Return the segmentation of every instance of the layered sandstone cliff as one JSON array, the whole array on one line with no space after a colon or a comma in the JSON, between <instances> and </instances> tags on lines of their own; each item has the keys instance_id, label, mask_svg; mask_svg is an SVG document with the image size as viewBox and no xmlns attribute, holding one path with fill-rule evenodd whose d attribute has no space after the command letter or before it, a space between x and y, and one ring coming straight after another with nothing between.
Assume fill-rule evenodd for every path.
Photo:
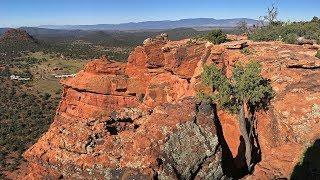
<instances>
[{"instance_id":1,"label":"layered sandstone cliff","mask_svg":"<svg viewBox=\"0 0 320 180\"><path fill-rule=\"evenodd\" d=\"M241 152L240 135L235 117L221 110L217 112L213 105L201 103L195 98L197 91L207 89L199 82L203 64L215 64L225 69L227 74L231 74L234 64L238 61L246 62L251 59L259 61L263 66L263 76L271 80L276 96L269 111L259 113L257 126L262 154L261 161L255 168L253 175L248 176L249 179L267 179L281 177L289 177L294 167L298 162L305 147L320 137L320 70L320 60L314 57L317 47L309 46L286 45L279 42L261 43L248 42L250 54L245 55L238 49L228 49L226 45L213 45L209 43L185 40L179 41L168 41L164 39L156 39L134 49L126 63L121 63L102 58L88 63L84 70L79 72L76 77L61 81L64 88L62 99L54 121L49 130L24 155L29 165L29 172L20 176L39 179L51 177L77 178L134 179L218 179L229 176L233 166L223 162L229 146L235 168L241 168ZM224 143L225 138L228 148Z\"/></svg>"}]
</instances>

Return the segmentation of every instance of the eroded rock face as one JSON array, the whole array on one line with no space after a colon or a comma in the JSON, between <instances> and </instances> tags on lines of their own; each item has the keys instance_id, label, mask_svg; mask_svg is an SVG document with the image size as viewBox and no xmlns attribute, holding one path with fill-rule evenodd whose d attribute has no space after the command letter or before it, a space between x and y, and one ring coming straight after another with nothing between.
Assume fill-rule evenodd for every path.
<instances>
[{"instance_id":1,"label":"eroded rock face","mask_svg":"<svg viewBox=\"0 0 320 180\"><path fill-rule=\"evenodd\" d=\"M59 175L68 178L87 178L93 175L97 178L116 179L151 179L155 177L162 179L178 179L182 177L189 179L192 177L200 176L206 179L213 177L221 178L223 174L221 166L221 151L216 132L214 122L214 114L210 108L210 104L203 104L199 107L193 98L184 98L175 105L166 103L157 107L151 112L142 112L138 109L132 108L127 108L117 111L113 111L108 118L102 119L66 119L58 115L59 121L55 121L48 132L40 139L38 143L25 153L25 157L31 161L39 164L48 169L55 169ZM205 170L207 161L212 162L215 169L211 169L210 174L198 172ZM215 161L208 161L209 157L217 160ZM46 178L50 175L45 175L41 178Z\"/></svg>"},{"instance_id":2,"label":"eroded rock face","mask_svg":"<svg viewBox=\"0 0 320 180\"><path fill-rule=\"evenodd\" d=\"M319 60L313 56L317 53L307 46L301 47L294 45L286 45L279 43L254 43L251 47L258 53L251 58L257 59L263 63L263 75L271 80L272 86L276 92L276 96L268 112L259 114L258 130L260 143L262 150L262 160L256 168L255 177L263 177L267 179L279 177L289 177L294 167L301 158L304 150L316 139L320 138L319 130L320 122L320 116L318 116L319 108L317 108L320 103L320 79L316 77L320 77ZM289 64L296 64L296 67L290 67Z\"/></svg>"},{"instance_id":3,"label":"eroded rock face","mask_svg":"<svg viewBox=\"0 0 320 180\"><path fill-rule=\"evenodd\" d=\"M209 43L193 43L188 40L172 41L163 38L155 41L151 40L136 48L131 54L126 64L110 61L106 58L92 61L75 77L61 81L64 88L63 96L54 121L49 130L23 155L29 162L30 172L26 178L39 177L62 176L68 178L83 178L94 177L102 179L119 178L151 179L155 177L162 179L218 179L224 176L221 160L223 154L214 120L219 118L223 131L223 135L229 146L237 167L241 167L240 135L236 117L221 110L217 112L217 117L213 119L214 113L209 104L197 104L195 98L198 90L209 91L200 83L200 77L204 64L215 64L225 70L229 77L236 62L240 61L246 63L251 59L259 61L263 66L262 75L269 79L277 94L268 112L258 113L258 132L262 154L261 161L249 179L269 179L281 177L289 177L294 166L299 160L305 146L320 137L319 130L320 83L319 60L314 57L316 50L306 46L290 45L273 42L267 43L263 42L255 43L248 41L249 55L244 55L237 49L228 49L223 45L213 45Z\"/></svg>"},{"instance_id":4,"label":"eroded rock face","mask_svg":"<svg viewBox=\"0 0 320 180\"><path fill-rule=\"evenodd\" d=\"M170 135L168 141L164 145L164 155L165 159L163 171L159 173L161 179L172 179L175 173L179 179L192 179L196 178L203 179L219 179L225 175L222 168L222 158L221 145L217 146L219 143L216 129L213 123L214 117L214 113L210 104L203 103L198 107L199 111L195 120L178 126L178 131Z\"/></svg>"}]
</instances>

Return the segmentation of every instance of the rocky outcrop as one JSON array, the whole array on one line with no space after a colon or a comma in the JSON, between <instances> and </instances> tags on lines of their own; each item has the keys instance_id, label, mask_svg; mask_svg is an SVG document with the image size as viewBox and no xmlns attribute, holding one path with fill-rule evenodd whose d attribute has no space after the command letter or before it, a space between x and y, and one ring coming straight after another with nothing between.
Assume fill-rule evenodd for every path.
<instances>
[{"instance_id":1,"label":"rocky outcrop","mask_svg":"<svg viewBox=\"0 0 320 180\"><path fill-rule=\"evenodd\" d=\"M196 178L201 179L221 179L224 175L222 167L222 148L219 142L216 128L214 123L215 115L210 104L202 103L198 108L196 117L193 122L188 122L178 126L178 130L170 135L167 142L164 145L164 151L163 155L164 163L163 169L159 175L159 179L192 179Z\"/></svg>"},{"instance_id":2,"label":"rocky outcrop","mask_svg":"<svg viewBox=\"0 0 320 180\"><path fill-rule=\"evenodd\" d=\"M104 58L90 62L76 77L67 79L61 82L64 87L62 98L54 121L49 130L24 155L29 164L30 169L27 178L38 177L46 178L50 177L83 178L94 177L98 178L147 179L155 178L162 179L220 179L228 173L223 163L224 153L221 137L226 140L234 159L230 160L239 170L242 165L243 151L236 117L221 110L217 112L207 103L199 104L195 97L199 90L211 90L201 84L200 77L204 64L214 64L221 67L229 77L236 62L246 63L251 59L261 62L263 76L269 79L277 95L268 111L258 113L258 122L257 126L262 157L249 179L267 179L289 177L295 165L299 161L304 148L320 136L319 131L320 122L319 109L320 101L318 61L314 56L317 51L304 46L288 45L277 42L264 42L254 43L247 40L249 55L243 55L239 49L228 49L223 45L213 45L209 43L195 43L188 40L170 41L164 37L144 42L143 46L136 47L128 59L127 63L114 62ZM221 123L223 132L218 131L217 122ZM300 66L309 68L294 68Z\"/></svg>"},{"instance_id":3,"label":"rocky outcrop","mask_svg":"<svg viewBox=\"0 0 320 180\"><path fill-rule=\"evenodd\" d=\"M222 44L228 49L242 49L246 47L247 45L247 41L236 41L232 42L227 42Z\"/></svg>"},{"instance_id":4,"label":"rocky outcrop","mask_svg":"<svg viewBox=\"0 0 320 180\"><path fill-rule=\"evenodd\" d=\"M41 166L41 172L31 174L32 176L42 174L43 169L55 169L57 175L69 178L87 178L94 174L96 178L127 179L133 178L144 179L150 179L154 177L161 179L177 179L184 178L188 179L198 177L208 179L212 177L221 178L224 174L221 166L221 148L218 140L212 111L209 104L199 106L194 98L195 92L190 81L201 58L201 54L205 49L204 45L193 46L187 47L184 42L167 42L163 39L159 39L152 43L138 47L134 51L130 56L127 64L110 61L105 58L93 61L87 64L83 71L79 72L75 78L70 78L60 82L64 85L63 99L60 105L54 122L47 133L31 148L24 155L30 162ZM171 50L166 52L161 50L164 46ZM44 173L43 179L53 175Z\"/></svg>"},{"instance_id":5,"label":"rocky outcrop","mask_svg":"<svg viewBox=\"0 0 320 180\"><path fill-rule=\"evenodd\" d=\"M54 169L58 172L58 175L67 178L90 178L93 174L95 178L116 179L151 179L156 177L159 179L178 179L182 178L189 179L192 177L201 177L205 179L210 179L214 177L220 178L224 176L221 166L221 150L214 124L214 114L211 109L209 104L196 105L194 98L185 98L174 105L166 103L157 107L151 112L142 112L138 109L134 108L127 108L117 111L113 111L108 118L102 119L67 119L58 116L59 122L56 120L48 132L40 139L38 143L26 152L25 155L28 159L41 165L47 169ZM40 178L47 178L53 175L48 174ZM207 167L212 165L214 168Z\"/></svg>"}]
</instances>

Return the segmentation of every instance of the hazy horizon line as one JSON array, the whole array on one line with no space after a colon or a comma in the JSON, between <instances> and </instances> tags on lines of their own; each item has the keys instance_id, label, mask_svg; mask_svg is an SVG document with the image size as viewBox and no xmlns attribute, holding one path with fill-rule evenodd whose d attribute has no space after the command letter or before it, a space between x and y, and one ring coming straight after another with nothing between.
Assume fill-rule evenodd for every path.
<instances>
[{"instance_id":1,"label":"hazy horizon line","mask_svg":"<svg viewBox=\"0 0 320 180\"><path fill-rule=\"evenodd\" d=\"M101 25L117 25L133 23L155 22L171 21L171 22L183 20L196 19L209 19L222 20L241 19L248 19L250 20L263 21L259 18L242 17L228 18L222 18L204 17L194 17L190 18L173 19L155 20L147 20L143 21L139 20L135 21L129 21L117 23L95 23L89 24L91 23L72 24L57 24L53 23L43 24L25 25L21 25L5 26L1 26L0 24L0 28L15 28L30 27L41 28L41 26L82 26ZM283 21L284 22L288 21L290 22L309 21L305 19L303 20L299 20L283 19L279 19L279 21Z\"/></svg>"},{"instance_id":2,"label":"hazy horizon line","mask_svg":"<svg viewBox=\"0 0 320 180\"><path fill-rule=\"evenodd\" d=\"M52 23L44 24L28 25L24 25L6 26L1 26L0 24L0 28L15 28L28 27L32 27L51 26L71 26L94 25L117 25L133 23L137 23L152 22L172 21L176 21L192 19L210 19L221 20L240 19L245 19L256 20L258 21L260 19L246 17L232 18L222 18L204 17L194 17L190 18L173 19L155 20L147 20L143 21L139 20L135 21L128 21L117 23L95 23L89 24L91 23L72 24L58 24Z\"/></svg>"}]
</instances>

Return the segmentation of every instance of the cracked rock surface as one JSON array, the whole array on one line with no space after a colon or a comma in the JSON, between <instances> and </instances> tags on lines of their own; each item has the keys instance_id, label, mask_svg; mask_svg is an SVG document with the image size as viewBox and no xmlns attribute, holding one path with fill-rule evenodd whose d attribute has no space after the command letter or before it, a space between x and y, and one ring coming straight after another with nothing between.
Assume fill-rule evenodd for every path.
<instances>
[{"instance_id":1,"label":"cracked rock surface","mask_svg":"<svg viewBox=\"0 0 320 180\"><path fill-rule=\"evenodd\" d=\"M234 65L239 61L245 63L251 60L258 60L262 65L262 75L269 79L277 94L268 112L259 112L257 126L262 156L253 173L248 179L272 179L290 177L293 168L299 161L304 148L320 137L320 107L320 60L314 57L317 50L312 46L289 45L277 42L247 42L250 55L243 55L239 49L228 49L223 45L214 45L203 42L192 42L188 40L170 41L165 38L158 38L135 48L129 57L127 63L116 62L103 58L91 61L76 77L64 79L61 83L64 88L61 101L54 120L48 131L29 149L24 154L28 167L19 173L18 179L55 179L59 178L74 179L199 179L219 179L225 177L221 164L222 150L213 116L212 108L207 104L198 104L195 99L198 90L212 91L201 84L200 77L204 64L214 64L224 69L227 76L231 75ZM223 134L238 168L242 166L237 160L239 156L240 135L236 117L219 109L217 115L222 126Z\"/></svg>"}]
</instances>

